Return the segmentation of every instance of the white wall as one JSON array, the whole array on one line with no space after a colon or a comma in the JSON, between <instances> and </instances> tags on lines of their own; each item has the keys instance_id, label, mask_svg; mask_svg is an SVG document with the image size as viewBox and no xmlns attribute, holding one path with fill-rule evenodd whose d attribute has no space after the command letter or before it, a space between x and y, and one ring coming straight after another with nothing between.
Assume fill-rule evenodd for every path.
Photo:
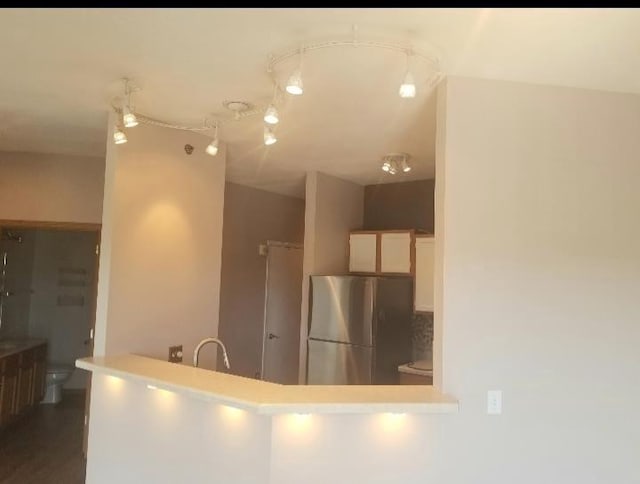
<instances>
[{"instance_id":1,"label":"white wall","mask_svg":"<svg viewBox=\"0 0 640 484\"><path fill-rule=\"evenodd\" d=\"M437 465L437 482L460 483L640 483L640 469L637 464L640 436L638 370L640 366L640 256L640 225L638 221L640 166L640 96L507 82L452 78L448 80L446 99L446 141L437 163L437 207L442 224L436 230L444 257L441 304L435 311L442 317L442 388L460 399L460 412L446 428L441 445L446 459ZM486 416L486 391L503 389L503 416Z\"/></svg>"},{"instance_id":2,"label":"white wall","mask_svg":"<svg viewBox=\"0 0 640 484\"><path fill-rule=\"evenodd\" d=\"M103 158L48 154L5 152L0 152L0 220L56 221L61 222L97 223L101 221L105 162Z\"/></svg>"},{"instance_id":3,"label":"white wall","mask_svg":"<svg viewBox=\"0 0 640 484\"><path fill-rule=\"evenodd\" d=\"M436 218L442 280L436 313L440 329L443 389L460 399L460 414L432 416L406 415L406 423L384 428L379 416L316 416L290 427L291 416L274 417L270 449L252 447L245 460L264 471L264 454L270 452L270 482L277 484L300 482L381 482L469 484L499 483L628 484L640 482L637 454L640 447L638 369L640 365L640 256L640 226L637 221L640 138L640 96L485 80L450 78L447 84L444 146L438 152L436 179ZM138 482L175 482L174 467L194 481L203 480L201 470L215 468L217 446L204 457L201 434L211 428L216 436L225 435L222 424L201 425L202 410L193 409L194 421L164 413L136 389L116 400L97 394L105 404L91 413L102 438L90 433L88 483L122 481L131 476ZM504 390L503 415L486 416L486 390ZM168 439L179 431L194 443L178 448ZM259 476L244 481L223 471L222 482L264 482ZM91 456L98 455L111 465L97 470ZM256 438L262 439L264 429L256 422ZM158 473L169 472L165 481Z\"/></svg>"},{"instance_id":4,"label":"white wall","mask_svg":"<svg viewBox=\"0 0 640 484\"><path fill-rule=\"evenodd\" d=\"M127 130L128 143L116 146L108 135L104 208L99 278L95 354L137 353L166 360L169 345L183 344L185 363L190 364L190 356L199 339L217 334L218 320L225 165L224 146L215 158L205 154L204 149L211 139L199 134L144 125ZM203 367L215 366L215 350L210 346L202 351ZM193 155L187 155L183 147L188 143L194 146Z\"/></svg>"},{"instance_id":5,"label":"white wall","mask_svg":"<svg viewBox=\"0 0 640 484\"><path fill-rule=\"evenodd\" d=\"M306 360L308 328L309 275L331 274L335 275L348 273L349 246L349 231L362 228L364 212L364 187L345 180L318 172L308 172L306 179L303 277L302 292L299 381L303 384L306 380Z\"/></svg>"},{"instance_id":6,"label":"white wall","mask_svg":"<svg viewBox=\"0 0 640 484\"><path fill-rule=\"evenodd\" d=\"M91 419L86 476L86 484L194 483L267 484L269 477L271 422L269 418L257 416L249 412L191 399L185 396L160 390L150 390L146 386L108 376L94 374L92 381Z\"/></svg>"}]
</instances>

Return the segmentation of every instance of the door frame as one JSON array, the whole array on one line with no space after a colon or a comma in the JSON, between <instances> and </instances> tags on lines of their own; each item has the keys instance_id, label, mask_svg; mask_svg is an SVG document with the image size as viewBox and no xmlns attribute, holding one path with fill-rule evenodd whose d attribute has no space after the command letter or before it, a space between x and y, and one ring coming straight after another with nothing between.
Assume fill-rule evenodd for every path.
<instances>
[{"instance_id":1,"label":"door frame","mask_svg":"<svg viewBox=\"0 0 640 484\"><path fill-rule=\"evenodd\" d=\"M93 293L92 298L93 309L91 313L89 345L89 355L93 357L97 302L97 290L99 267L101 236L102 224L98 223L65 222L53 221L40 221L0 219L0 231L5 228L16 229L41 229L80 232L95 232L97 236L96 249L95 269L94 278L92 284ZM86 460L87 455L88 439L88 430L92 374L89 372L86 391L83 433L83 456Z\"/></svg>"},{"instance_id":2,"label":"door frame","mask_svg":"<svg viewBox=\"0 0 640 484\"><path fill-rule=\"evenodd\" d=\"M265 244L261 244L261 249L264 245L266 248L266 253L263 254L265 258L265 281L263 318L262 337L262 348L260 374L260 380L264 380L266 345L267 318L268 298L269 270L269 247L275 247L297 249L304 251L304 244L298 243L283 242L281 241L267 240Z\"/></svg>"}]
</instances>

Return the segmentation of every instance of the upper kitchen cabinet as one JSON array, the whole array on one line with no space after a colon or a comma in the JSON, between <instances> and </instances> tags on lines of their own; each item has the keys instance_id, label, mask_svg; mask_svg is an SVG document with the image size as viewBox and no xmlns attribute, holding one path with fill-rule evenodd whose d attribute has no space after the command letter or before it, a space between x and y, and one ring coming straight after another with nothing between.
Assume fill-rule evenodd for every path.
<instances>
[{"instance_id":1,"label":"upper kitchen cabinet","mask_svg":"<svg viewBox=\"0 0 640 484\"><path fill-rule=\"evenodd\" d=\"M414 308L416 312L433 312L434 308L434 254L435 240L433 236L422 236L418 235L415 240L415 259Z\"/></svg>"},{"instance_id":2,"label":"upper kitchen cabinet","mask_svg":"<svg viewBox=\"0 0 640 484\"><path fill-rule=\"evenodd\" d=\"M378 234L375 232L351 232L349 240L349 271L357 273L376 273L378 270Z\"/></svg>"},{"instance_id":3,"label":"upper kitchen cabinet","mask_svg":"<svg viewBox=\"0 0 640 484\"><path fill-rule=\"evenodd\" d=\"M414 234L413 231L390 231L390 232L380 232L380 273L405 274L409 275L412 273L413 245Z\"/></svg>"},{"instance_id":4,"label":"upper kitchen cabinet","mask_svg":"<svg viewBox=\"0 0 640 484\"><path fill-rule=\"evenodd\" d=\"M390 231L355 231L350 233L350 253L349 266L350 272L383 275L413 275L414 244L415 234L414 230L392 230Z\"/></svg>"}]
</instances>

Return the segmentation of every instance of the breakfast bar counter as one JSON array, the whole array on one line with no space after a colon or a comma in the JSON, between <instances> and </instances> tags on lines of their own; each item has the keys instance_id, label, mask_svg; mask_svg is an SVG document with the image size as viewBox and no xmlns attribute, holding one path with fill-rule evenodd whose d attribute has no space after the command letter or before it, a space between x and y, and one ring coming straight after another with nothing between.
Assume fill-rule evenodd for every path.
<instances>
[{"instance_id":1,"label":"breakfast bar counter","mask_svg":"<svg viewBox=\"0 0 640 484\"><path fill-rule=\"evenodd\" d=\"M228 405L266 415L297 413L360 414L385 412L396 413L458 413L458 404L455 399L440 392L432 386L394 385L282 385L164 361L136 355L119 355L115 356L83 358L76 361L76 366L86 370L143 384L150 388L164 390L186 395L196 399Z\"/></svg>"}]
</instances>

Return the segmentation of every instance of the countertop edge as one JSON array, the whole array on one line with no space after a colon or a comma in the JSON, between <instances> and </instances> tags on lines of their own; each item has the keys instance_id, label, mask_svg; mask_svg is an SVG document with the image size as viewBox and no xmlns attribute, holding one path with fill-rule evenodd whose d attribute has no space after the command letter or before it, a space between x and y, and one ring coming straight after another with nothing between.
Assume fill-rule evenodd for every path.
<instances>
[{"instance_id":1,"label":"countertop edge","mask_svg":"<svg viewBox=\"0 0 640 484\"><path fill-rule=\"evenodd\" d=\"M356 386L352 386L351 395L342 394L333 400L325 395L337 390L331 385L323 386L322 401L309 401L318 390L312 386L283 385L260 381L214 371L194 368L136 355L120 355L111 357L83 358L76 360L76 367L89 371L138 382L162 389L188 395L201 400L233 406L268 416L296 413L341 414L396 413L437 414L455 414L459 411L458 401L429 386L424 387L425 392L415 389L423 386L399 385L393 387L393 394L389 401L382 401L388 388L373 386L368 386L360 391ZM237 383L245 395L253 391L257 394L253 398L235 395L233 390L226 392L202 388L203 384L208 384L208 380L202 381L203 374L207 378L217 375L221 378L214 384ZM174 374L173 378L166 377L167 371L162 371L163 375L149 375L126 369L127 364L133 367L143 365L149 366L145 373L159 372L159 369L169 370ZM195 379L201 388L177 381L181 377L188 379ZM247 380L245 386L238 380ZM404 402L402 393L406 394ZM215 380L210 380L213 386Z\"/></svg>"}]
</instances>

